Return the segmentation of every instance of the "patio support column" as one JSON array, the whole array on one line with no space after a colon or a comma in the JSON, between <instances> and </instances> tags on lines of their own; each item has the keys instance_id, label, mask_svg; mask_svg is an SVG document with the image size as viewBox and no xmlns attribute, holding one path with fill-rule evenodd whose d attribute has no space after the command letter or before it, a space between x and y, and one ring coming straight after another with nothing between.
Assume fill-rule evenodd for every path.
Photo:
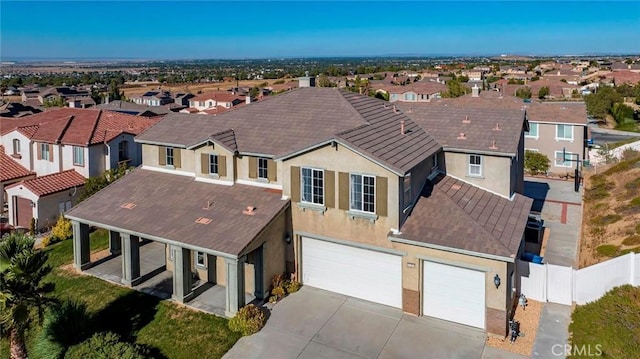
<instances>
[{"instance_id":1,"label":"patio support column","mask_svg":"<svg viewBox=\"0 0 640 359\"><path fill-rule=\"evenodd\" d=\"M120 234L122 245L122 283L128 286L135 286L140 279L140 248L139 250L140 243L139 238L140 237L123 233Z\"/></svg>"},{"instance_id":2,"label":"patio support column","mask_svg":"<svg viewBox=\"0 0 640 359\"><path fill-rule=\"evenodd\" d=\"M185 248L177 247L174 250L174 261L173 284L173 293L172 298L180 303L184 303L189 297L192 292L191 254L191 250Z\"/></svg>"},{"instance_id":3,"label":"patio support column","mask_svg":"<svg viewBox=\"0 0 640 359\"><path fill-rule=\"evenodd\" d=\"M244 275L245 277L244 268L244 261L239 259L233 259L224 257L226 273L226 308L225 315L228 317L233 317L241 307L245 305L245 290Z\"/></svg>"},{"instance_id":4,"label":"patio support column","mask_svg":"<svg viewBox=\"0 0 640 359\"><path fill-rule=\"evenodd\" d=\"M121 240L120 233L116 231L111 231L110 229L109 233L110 239L110 246L109 244L110 253L115 256L121 254Z\"/></svg>"},{"instance_id":5,"label":"patio support column","mask_svg":"<svg viewBox=\"0 0 640 359\"><path fill-rule=\"evenodd\" d=\"M255 250L254 257L254 269L255 275L254 282L255 290L254 294L256 298L261 299L265 299L264 286L264 271L263 264L264 262L263 257L264 249L263 251L264 244Z\"/></svg>"},{"instance_id":6,"label":"patio support column","mask_svg":"<svg viewBox=\"0 0 640 359\"><path fill-rule=\"evenodd\" d=\"M216 284L217 282L217 256L209 254L207 254L207 269L208 273L207 274L208 282L211 283Z\"/></svg>"},{"instance_id":7,"label":"patio support column","mask_svg":"<svg viewBox=\"0 0 640 359\"><path fill-rule=\"evenodd\" d=\"M74 267L80 270L84 270L90 267L90 252L89 231L89 227L87 224L81 223L77 221L72 221L73 239Z\"/></svg>"}]
</instances>

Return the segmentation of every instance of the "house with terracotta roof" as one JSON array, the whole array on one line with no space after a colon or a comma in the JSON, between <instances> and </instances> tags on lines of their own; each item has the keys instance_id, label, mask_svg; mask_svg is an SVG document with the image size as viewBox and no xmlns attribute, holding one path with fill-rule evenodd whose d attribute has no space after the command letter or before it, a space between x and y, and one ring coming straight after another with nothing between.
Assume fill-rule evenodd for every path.
<instances>
[{"instance_id":1,"label":"house with terracotta roof","mask_svg":"<svg viewBox=\"0 0 640 359\"><path fill-rule=\"evenodd\" d=\"M190 99L189 100L189 107L202 111L215 108L219 106L229 108L245 102L245 96L238 95L234 92L224 91L214 91L206 93L200 94Z\"/></svg>"},{"instance_id":2,"label":"house with terracotta roof","mask_svg":"<svg viewBox=\"0 0 640 359\"><path fill-rule=\"evenodd\" d=\"M31 220L35 218L36 230L43 230L50 229L56 222L59 216L69 210L77 203L79 196L84 189L85 178L75 170L67 170L62 172L19 181L6 187L6 192L9 199L9 223L15 227L30 228Z\"/></svg>"},{"instance_id":3,"label":"house with terracotta roof","mask_svg":"<svg viewBox=\"0 0 640 359\"><path fill-rule=\"evenodd\" d=\"M8 209L7 205L8 201L8 197L4 189L9 185L22 180L34 178L35 174L19 164L6 154L4 146L0 145L0 213L4 215Z\"/></svg>"},{"instance_id":4,"label":"house with terracotta roof","mask_svg":"<svg viewBox=\"0 0 640 359\"><path fill-rule=\"evenodd\" d=\"M443 92L447 91L447 86L440 83L422 80L422 81L413 82L406 85L394 85L384 81L376 81L371 83L372 88L378 92L383 92L389 95L389 102L427 102L440 97Z\"/></svg>"},{"instance_id":5,"label":"house with terracotta roof","mask_svg":"<svg viewBox=\"0 0 640 359\"><path fill-rule=\"evenodd\" d=\"M143 165L67 212L74 229L74 266L87 271L95 264L90 261L89 225L109 229L113 260L122 264L122 273L106 278L134 287L158 273L171 279L170 295L174 300L231 317L247 302L268 298L272 276L291 272L302 284L401 309L408 313L439 318L505 335L519 288L516 261L524 249L523 236L532 201L521 195L523 132L526 128L525 113L519 110L456 111L407 109L375 98L333 88L301 88L213 116L172 113L134 139L142 146ZM165 251L157 268L145 268L152 245Z\"/></svg>"}]
</instances>

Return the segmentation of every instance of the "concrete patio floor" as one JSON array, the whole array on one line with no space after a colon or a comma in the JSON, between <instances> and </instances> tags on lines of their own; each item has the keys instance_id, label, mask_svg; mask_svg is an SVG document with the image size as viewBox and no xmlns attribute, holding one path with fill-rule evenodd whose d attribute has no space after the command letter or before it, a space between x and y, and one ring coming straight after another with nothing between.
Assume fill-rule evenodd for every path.
<instances>
[{"instance_id":1,"label":"concrete patio floor","mask_svg":"<svg viewBox=\"0 0 640 359\"><path fill-rule=\"evenodd\" d=\"M163 299L171 299L173 292L173 275L171 271L166 270L165 253L165 244L151 241L140 246L140 268L142 281L131 288ZM225 317L226 293L226 287L209 283L200 283L195 280L193 289L197 295L184 305L201 311ZM116 284L122 284L122 255L108 257L98 261L91 267L83 272ZM245 296L246 303L252 303L256 298L247 292Z\"/></svg>"},{"instance_id":2,"label":"concrete patio floor","mask_svg":"<svg viewBox=\"0 0 640 359\"><path fill-rule=\"evenodd\" d=\"M515 359L524 357L492 348L485 349L485 331L436 319L408 316L398 309L365 301L310 287L303 287L300 291L286 298L274 306L270 316L264 328L256 334L240 339L223 358L420 358L503 358Z\"/></svg>"}]
</instances>

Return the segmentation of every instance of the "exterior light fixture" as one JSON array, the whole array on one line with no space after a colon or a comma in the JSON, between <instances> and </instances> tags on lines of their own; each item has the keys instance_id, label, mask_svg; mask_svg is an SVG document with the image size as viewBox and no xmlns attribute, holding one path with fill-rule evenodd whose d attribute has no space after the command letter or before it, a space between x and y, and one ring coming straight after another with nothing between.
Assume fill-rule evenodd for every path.
<instances>
[{"instance_id":1,"label":"exterior light fixture","mask_svg":"<svg viewBox=\"0 0 640 359\"><path fill-rule=\"evenodd\" d=\"M493 281L494 281L494 283L496 287L496 289L498 289L501 283L501 280L498 274L496 274Z\"/></svg>"}]
</instances>

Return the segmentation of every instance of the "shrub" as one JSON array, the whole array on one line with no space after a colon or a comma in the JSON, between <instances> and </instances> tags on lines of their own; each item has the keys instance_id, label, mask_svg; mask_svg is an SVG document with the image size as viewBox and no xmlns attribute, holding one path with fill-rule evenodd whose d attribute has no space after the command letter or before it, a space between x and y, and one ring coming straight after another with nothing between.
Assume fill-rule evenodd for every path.
<instances>
[{"instance_id":1,"label":"shrub","mask_svg":"<svg viewBox=\"0 0 640 359\"><path fill-rule=\"evenodd\" d=\"M592 220L593 225L599 226L603 226L617 222L622 219L622 216L618 214L608 214L610 215L600 216L597 217Z\"/></svg>"},{"instance_id":2,"label":"shrub","mask_svg":"<svg viewBox=\"0 0 640 359\"><path fill-rule=\"evenodd\" d=\"M36 234L36 222L35 218L32 217L30 221L30 235L33 236Z\"/></svg>"},{"instance_id":3,"label":"shrub","mask_svg":"<svg viewBox=\"0 0 640 359\"><path fill-rule=\"evenodd\" d=\"M616 187L613 182L608 181L606 176L602 174L590 176L590 188L585 189L585 200L597 200L605 198L610 195L609 191Z\"/></svg>"},{"instance_id":4,"label":"shrub","mask_svg":"<svg viewBox=\"0 0 640 359\"><path fill-rule=\"evenodd\" d=\"M620 162L614 165L602 173L605 175L609 175L629 170L631 168L638 162L640 162L640 157L634 157L636 158L627 159Z\"/></svg>"},{"instance_id":5,"label":"shrub","mask_svg":"<svg viewBox=\"0 0 640 359\"><path fill-rule=\"evenodd\" d=\"M297 292L301 287L301 283L298 282L294 280L289 280L291 281L287 281L285 285L286 292L289 294Z\"/></svg>"},{"instance_id":6,"label":"shrub","mask_svg":"<svg viewBox=\"0 0 640 359\"><path fill-rule=\"evenodd\" d=\"M636 197L634 198L630 201L630 204L633 206L640 206L640 197Z\"/></svg>"},{"instance_id":7,"label":"shrub","mask_svg":"<svg viewBox=\"0 0 640 359\"><path fill-rule=\"evenodd\" d=\"M548 157L541 153L533 151L527 150L526 149L525 154L524 166L526 171L531 174L534 175L542 173L546 173L549 169L550 165L550 161Z\"/></svg>"},{"instance_id":8,"label":"shrub","mask_svg":"<svg viewBox=\"0 0 640 359\"><path fill-rule=\"evenodd\" d=\"M239 332L244 336L250 335L256 333L264 326L266 319L264 312L259 308L252 304L250 304L241 308L236 315L236 316L229 320L228 325L232 331Z\"/></svg>"},{"instance_id":9,"label":"shrub","mask_svg":"<svg viewBox=\"0 0 640 359\"><path fill-rule=\"evenodd\" d=\"M633 235L624 239L622 243L623 245L628 246L640 245L640 235Z\"/></svg>"},{"instance_id":10,"label":"shrub","mask_svg":"<svg viewBox=\"0 0 640 359\"><path fill-rule=\"evenodd\" d=\"M274 287L271 292L271 294L277 298L278 300L282 299L285 295L285 289L281 286L277 286L279 287Z\"/></svg>"},{"instance_id":11,"label":"shrub","mask_svg":"<svg viewBox=\"0 0 640 359\"><path fill-rule=\"evenodd\" d=\"M640 157L640 151L635 150L631 148L627 148L622 152L621 157L622 160L632 160L636 158Z\"/></svg>"},{"instance_id":12,"label":"shrub","mask_svg":"<svg viewBox=\"0 0 640 359\"><path fill-rule=\"evenodd\" d=\"M640 246L638 246L636 247L622 250L619 254L620 256L625 255L632 252L635 253L640 253Z\"/></svg>"},{"instance_id":13,"label":"shrub","mask_svg":"<svg viewBox=\"0 0 640 359\"><path fill-rule=\"evenodd\" d=\"M60 215L55 225L52 229L51 235L52 239L56 239L52 242L54 243L57 241L62 241L71 238L73 235L73 233L71 221L65 218L64 215Z\"/></svg>"},{"instance_id":14,"label":"shrub","mask_svg":"<svg viewBox=\"0 0 640 359\"><path fill-rule=\"evenodd\" d=\"M640 223L638 223L635 228L636 232L636 233L640 234Z\"/></svg>"},{"instance_id":15,"label":"shrub","mask_svg":"<svg viewBox=\"0 0 640 359\"><path fill-rule=\"evenodd\" d=\"M618 255L619 249L619 247L614 245L609 244L605 244L597 247L596 250L599 255L609 257L614 257Z\"/></svg>"},{"instance_id":16,"label":"shrub","mask_svg":"<svg viewBox=\"0 0 640 359\"><path fill-rule=\"evenodd\" d=\"M143 359L151 356L148 350L141 346L131 343L123 341L117 334L110 332L98 333L87 340L69 349L64 357L66 359L82 359L86 358L99 359L111 359L115 358L122 359Z\"/></svg>"},{"instance_id":17,"label":"shrub","mask_svg":"<svg viewBox=\"0 0 640 359\"><path fill-rule=\"evenodd\" d=\"M44 315L43 325L36 342L35 349L37 356L44 359L49 358L53 359L62 358L66 350L70 347L83 341L86 337L88 332L90 317L86 305L83 303L70 300L66 300L59 305L53 307Z\"/></svg>"}]
</instances>

